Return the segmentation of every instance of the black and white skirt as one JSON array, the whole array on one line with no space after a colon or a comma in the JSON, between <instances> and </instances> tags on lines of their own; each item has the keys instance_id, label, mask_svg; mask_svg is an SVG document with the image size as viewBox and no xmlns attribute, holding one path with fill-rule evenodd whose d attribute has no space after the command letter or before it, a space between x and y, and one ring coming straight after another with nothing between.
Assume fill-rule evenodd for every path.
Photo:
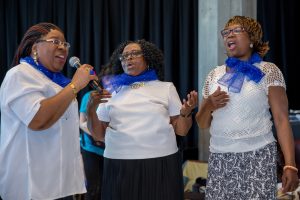
<instances>
[{"instance_id":1,"label":"black and white skirt","mask_svg":"<svg viewBox=\"0 0 300 200\"><path fill-rule=\"evenodd\" d=\"M242 153L211 153L209 158L208 175L208 180L206 190L206 199L209 200L275 200L276 198L277 179L276 174L277 150L276 141L260 149L253 151Z\"/></svg>"},{"instance_id":2,"label":"black and white skirt","mask_svg":"<svg viewBox=\"0 0 300 200\"><path fill-rule=\"evenodd\" d=\"M181 154L178 152L169 156L147 159L136 159L132 160L114 159L104 158L104 166L102 190L102 200L183 200L183 192L184 194Z\"/></svg>"}]
</instances>

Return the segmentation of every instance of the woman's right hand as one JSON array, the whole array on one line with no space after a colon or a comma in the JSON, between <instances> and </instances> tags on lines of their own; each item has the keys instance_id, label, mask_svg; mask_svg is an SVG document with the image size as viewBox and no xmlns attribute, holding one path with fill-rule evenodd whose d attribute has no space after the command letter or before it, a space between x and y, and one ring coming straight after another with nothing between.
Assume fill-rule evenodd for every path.
<instances>
[{"instance_id":1,"label":"woman's right hand","mask_svg":"<svg viewBox=\"0 0 300 200\"><path fill-rule=\"evenodd\" d=\"M93 109L91 110L96 110L96 109L100 103L106 103L108 100L108 98L111 98L111 95L107 90L103 89L101 93L101 94L97 91L95 91L91 92L88 103L88 110Z\"/></svg>"},{"instance_id":2,"label":"woman's right hand","mask_svg":"<svg viewBox=\"0 0 300 200\"><path fill-rule=\"evenodd\" d=\"M199 107L199 109L195 117L198 125L201 129L209 128L211 123L212 117L211 113L217 109L226 106L226 105L229 100L229 96L225 91L221 91L221 89L219 85L217 89L217 90L206 98L204 98Z\"/></svg>"},{"instance_id":3,"label":"woman's right hand","mask_svg":"<svg viewBox=\"0 0 300 200\"><path fill-rule=\"evenodd\" d=\"M86 87L88 83L92 80L98 80L98 78L93 72L91 75L91 70L93 70L93 68L92 66L87 64L83 64L77 69L73 77L71 82L75 85L76 89L79 91L85 87Z\"/></svg>"},{"instance_id":4,"label":"woman's right hand","mask_svg":"<svg viewBox=\"0 0 300 200\"><path fill-rule=\"evenodd\" d=\"M207 108L211 111L214 111L219 108L225 107L229 100L229 96L225 91L221 91L221 89L219 85L217 89L213 94L212 94L208 96L206 104Z\"/></svg>"}]
</instances>

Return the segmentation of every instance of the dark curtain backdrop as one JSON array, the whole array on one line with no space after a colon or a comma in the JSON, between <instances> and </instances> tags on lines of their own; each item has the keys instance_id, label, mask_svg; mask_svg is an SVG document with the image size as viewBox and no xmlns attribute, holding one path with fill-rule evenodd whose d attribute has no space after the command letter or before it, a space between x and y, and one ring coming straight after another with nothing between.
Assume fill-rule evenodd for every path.
<instances>
[{"instance_id":1,"label":"dark curtain backdrop","mask_svg":"<svg viewBox=\"0 0 300 200\"><path fill-rule=\"evenodd\" d=\"M165 80L174 82L181 98L185 98L188 91L193 89L197 90L198 82L197 78L198 70L198 63L197 59L198 51L198 0L0 0L0 52L1 82L10 66L16 49L23 35L28 28L33 25L40 22L51 22L57 25L64 31L66 39L71 45L69 56L75 56L79 57L82 63L88 63L94 66L97 72L108 60L113 50L123 41L128 40L145 39L154 43L163 50L165 57ZM197 146L197 128L195 124L186 138L179 138L182 148L193 148ZM64 72L68 77L72 77L75 71L66 64ZM78 95L78 101L89 88L87 88Z\"/></svg>"},{"instance_id":2,"label":"dark curtain backdrop","mask_svg":"<svg viewBox=\"0 0 300 200\"><path fill-rule=\"evenodd\" d=\"M270 50L266 56L265 60L275 63L279 67L283 73L287 86L287 93L289 101L289 105L290 109L300 110L299 79L299 70L300 64L297 60L299 51L300 43L299 30L297 33L296 29L298 29L300 16L299 7L299 3L295 0L257 0L257 8L258 20L261 24L263 28L264 34L264 40L269 42Z\"/></svg>"}]
</instances>

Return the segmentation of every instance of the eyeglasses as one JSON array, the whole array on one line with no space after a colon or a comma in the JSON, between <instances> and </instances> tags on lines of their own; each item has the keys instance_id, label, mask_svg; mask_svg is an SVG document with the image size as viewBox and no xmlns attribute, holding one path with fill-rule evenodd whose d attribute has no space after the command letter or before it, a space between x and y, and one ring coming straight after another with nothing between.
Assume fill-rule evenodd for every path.
<instances>
[{"instance_id":1,"label":"eyeglasses","mask_svg":"<svg viewBox=\"0 0 300 200\"><path fill-rule=\"evenodd\" d=\"M62 45L67 49L69 49L71 45L69 45L71 44L67 42L63 42L57 39L47 39L45 40L38 40L37 43L40 42L47 42L52 43L57 46L61 46Z\"/></svg>"},{"instance_id":2,"label":"eyeglasses","mask_svg":"<svg viewBox=\"0 0 300 200\"><path fill-rule=\"evenodd\" d=\"M121 62L125 60L128 60L129 58L133 59L138 57L143 56L143 52L140 50L135 50L130 52L122 54L119 55L119 59Z\"/></svg>"},{"instance_id":3,"label":"eyeglasses","mask_svg":"<svg viewBox=\"0 0 300 200\"><path fill-rule=\"evenodd\" d=\"M232 33L238 35L236 34L240 34L246 30L242 27L235 27L237 28L229 29L225 29L221 31L221 35L224 37L227 37L232 31Z\"/></svg>"}]
</instances>

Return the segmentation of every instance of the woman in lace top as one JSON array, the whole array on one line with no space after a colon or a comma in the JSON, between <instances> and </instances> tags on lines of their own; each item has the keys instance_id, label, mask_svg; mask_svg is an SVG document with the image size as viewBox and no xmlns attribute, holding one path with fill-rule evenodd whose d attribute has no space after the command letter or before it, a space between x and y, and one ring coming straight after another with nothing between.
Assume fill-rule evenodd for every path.
<instances>
[{"instance_id":1,"label":"woman in lace top","mask_svg":"<svg viewBox=\"0 0 300 200\"><path fill-rule=\"evenodd\" d=\"M210 128L211 138L207 189L206 194L206 199L276 199L276 191L277 179L276 174L277 152L276 140L273 134L270 108L275 124L278 141L284 156L285 166L282 178L283 186L282 191L286 192L294 190L298 184L297 174L298 170L295 166L294 143L292 133L288 118L288 102L285 90L286 86L282 73L275 64L261 60L269 49L268 43L262 41L262 30L260 24L252 18L241 16L235 16L226 23L225 28L221 32L228 57L224 65L218 66L209 73L203 89L203 99L195 118L200 128Z\"/></svg>"}]
</instances>

